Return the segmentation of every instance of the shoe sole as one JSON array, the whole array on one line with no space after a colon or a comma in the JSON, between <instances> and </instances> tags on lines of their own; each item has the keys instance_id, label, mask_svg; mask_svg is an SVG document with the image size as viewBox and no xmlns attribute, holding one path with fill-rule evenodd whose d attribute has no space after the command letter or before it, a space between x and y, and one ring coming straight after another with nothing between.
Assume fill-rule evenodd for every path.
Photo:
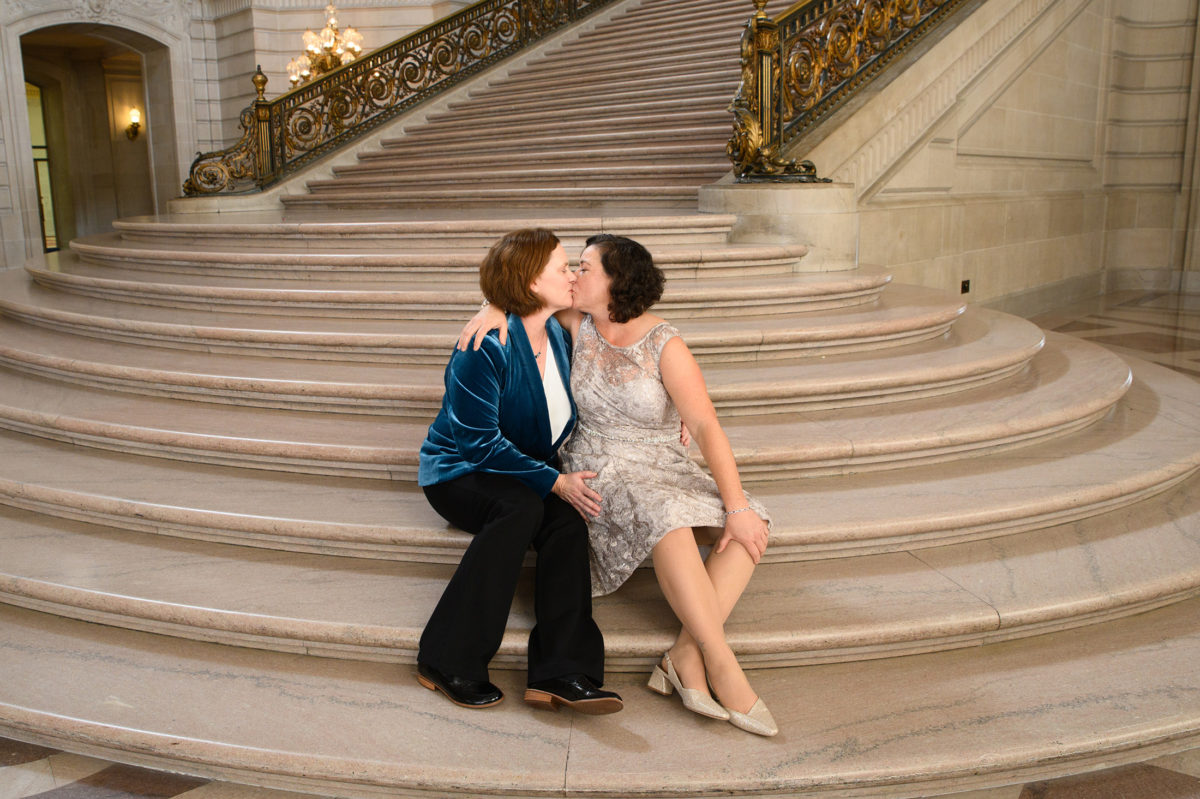
<instances>
[{"instance_id":1,"label":"shoe sole","mask_svg":"<svg viewBox=\"0 0 1200 799\"><path fill-rule=\"evenodd\" d=\"M589 715L604 715L619 712L623 707L623 701L617 698L604 698L570 701L549 692L532 689L527 689L524 695L524 701L528 704L538 708L557 711L558 707L566 707L577 712Z\"/></svg>"},{"instance_id":2,"label":"shoe sole","mask_svg":"<svg viewBox=\"0 0 1200 799\"><path fill-rule=\"evenodd\" d=\"M458 701L440 686L422 675L418 674L417 677L419 683L424 687L435 692L440 692L454 705L468 709L482 709L492 707L503 701L503 696L492 702L485 704L466 704Z\"/></svg>"}]
</instances>

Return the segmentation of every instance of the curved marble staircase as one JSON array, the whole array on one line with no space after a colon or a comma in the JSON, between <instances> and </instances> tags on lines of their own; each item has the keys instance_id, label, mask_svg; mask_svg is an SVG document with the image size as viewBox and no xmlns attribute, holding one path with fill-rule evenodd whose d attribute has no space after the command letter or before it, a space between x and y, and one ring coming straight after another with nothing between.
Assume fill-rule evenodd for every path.
<instances>
[{"instance_id":1,"label":"curved marble staircase","mask_svg":"<svg viewBox=\"0 0 1200 799\"><path fill-rule=\"evenodd\" d=\"M535 110L518 119L500 89L547 109L538 92L557 74L554 105L577 94L569 66L621 61L606 49L683 7L729 33L684 35L659 51L663 65L711 40L732 50L744 11L721 0L635 0L538 59L527 74L492 79L426 133L392 140L274 213L121 220L113 233L73 243L72 251L0 279L0 733L86 753L243 782L338 796L926 796L1086 770L1194 747L1200 730L1200 409L1194 380L930 291L890 284L886 270L810 271L804 247L730 243L734 217L674 210L720 173L663 168L678 196L633 187L621 158L668 165L672 147L596 155L635 202L609 213L622 195L562 174L586 145L553 133L554 147L535 151ZM597 604L613 685L627 696L626 711L603 719L533 712L514 699L486 712L461 711L416 685L412 666L418 634L466 540L434 515L413 483L418 445L439 401L442 368L459 325L478 303L474 270L488 243L518 223L552 226L574 252L593 231L621 232L646 242L670 277L661 312L676 322L702 362L746 479L776 515L772 544L727 632L784 731L769 742L694 716L641 687L645 672L675 632L649 569ZM402 160L436 150L464 166L451 125L500 135L471 159L470 178L436 196L458 205L526 197L530 207L402 212L429 188ZM630 103L630 132L643 129L640 115L710 83L698 70L678 86L647 92L641 78L584 93ZM519 697L530 593L522 586L492 676ZM553 191L582 202L548 209L543 187L480 189L507 178L486 160L510 145ZM345 212L340 206L385 202L402 210ZM678 153L702 164L707 156L688 143ZM710 81L728 95L730 67Z\"/></svg>"}]
</instances>

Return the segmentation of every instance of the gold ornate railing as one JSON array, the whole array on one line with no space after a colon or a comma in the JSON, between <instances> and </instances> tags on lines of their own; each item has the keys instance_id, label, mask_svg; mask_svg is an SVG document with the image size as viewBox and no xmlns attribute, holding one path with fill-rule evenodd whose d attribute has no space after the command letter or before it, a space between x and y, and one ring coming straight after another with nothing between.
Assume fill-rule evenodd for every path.
<instances>
[{"instance_id":1,"label":"gold ornate railing","mask_svg":"<svg viewBox=\"0 0 1200 799\"><path fill-rule=\"evenodd\" d=\"M784 159L785 146L839 108L852 94L967 0L801 0L774 21L764 12L768 0L753 0L756 12L747 25L742 38L742 83L729 110L734 114L734 132L726 149L740 181L773 180L820 181L811 162Z\"/></svg>"},{"instance_id":2,"label":"gold ornate railing","mask_svg":"<svg viewBox=\"0 0 1200 799\"><path fill-rule=\"evenodd\" d=\"M259 70L253 78L258 97L241 115L242 138L232 148L197 155L182 189L189 196L250 191L263 188L377 126L571 22L581 18L613 0L484 0L273 100L265 100L266 76Z\"/></svg>"}]
</instances>

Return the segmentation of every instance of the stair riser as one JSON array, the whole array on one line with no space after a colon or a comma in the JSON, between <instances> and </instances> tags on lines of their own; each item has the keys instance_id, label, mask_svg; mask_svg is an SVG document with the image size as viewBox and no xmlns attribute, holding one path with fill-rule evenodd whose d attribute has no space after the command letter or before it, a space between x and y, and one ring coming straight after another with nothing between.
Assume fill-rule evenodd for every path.
<instances>
[{"instance_id":1,"label":"stair riser","mask_svg":"<svg viewBox=\"0 0 1200 799\"><path fill-rule=\"evenodd\" d=\"M735 38L723 47L710 46L664 53L640 51L613 52L582 58L566 55L558 59L540 58L528 60L521 68L489 85L501 85L505 80L511 84L553 76L559 76L567 80L589 76L593 81L598 76L612 75L613 77L634 76L656 70L669 69L673 81L681 83L681 68L696 66L707 68L719 64L723 67L740 62L739 44Z\"/></svg>"},{"instance_id":2,"label":"stair riser","mask_svg":"<svg viewBox=\"0 0 1200 799\"><path fill-rule=\"evenodd\" d=\"M580 101L575 108L569 109L558 103L550 109L539 103L526 106L510 105L472 111L456 110L427 116L426 121L429 125L442 127L453 124L474 124L483 126L495 123L508 124L537 124L567 120L585 122L589 127L611 115L621 115L715 109L724 110L730 101L728 93L721 90L681 97L638 101L604 102L592 97Z\"/></svg>"},{"instance_id":3,"label":"stair riser","mask_svg":"<svg viewBox=\"0 0 1200 799\"><path fill-rule=\"evenodd\" d=\"M0 349L0 365L12 370L77 385L200 402L291 410L377 415L432 420L441 404L441 392L432 379L430 385L338 385L176 373L94 364L75 359L59 359L11 349ZM710 389L711 398L720 415L726 418L798 413L856 407L936 397L983 387L1017 374L1023 364L1008 369L963 380L928 385L879 387L857 394L778 394L759 400L746 392ZM896 546L911 546L912 537L897 539ZM833 554L818 549L822 558Z\"/></svg>"},{"instance_id":4,"label":"stair riser","mask_svg":"<svg viewBox=\"0 0 1200 799\"><path fill-rule=\"evenodd\" d=\"M649 86L645 88L597 89L581 97L578 91L572 89L546 90L539 92L507 92L494 97L488 94L469 95L467 99L447 104L447 108L456 115L484 115L518 108L534 110L545 107L551 102L562 113L575 108L593 108L598 103L616 103L669 99L690 101L694 98L712 98L723 96L727 101L733 97L738 81L721 75L709 80L694 79L688 86L676 87Z\"/></svg>"},{"instance_id":5,"label":"stair riser","mask_svg":"<svg viewBox=\"0 0 1200 799\"><path fill-rule=\"evenodd\" d=\"M378 169L404 169L409 166L420 167L428 163L494 164L499 160L503 162L537 164L540 156L530 156L528 149L519 144L501 141L484 148L478 142L460 142L440 149L431 143L397 143L369 158L361 158L359 163L368 164ZM701 157L707 160L718 158L725 152L725 141L715 127L698 131L691 129L676 131L666 135L631 135L625 145L630 151L625 158L653 158L652 164L682 154L684 159ZM615 140L588 138L563 143L555 148L552 159L558 163L565 159L570 163L585 160L598 150L607 157L620 144ZM660 159L653 156L658 150L666 150Z\"/></svg>"},{"instance_id":6,"label":"stair riser","mask_svg":"<svg viewBox=\"0 0 1200 799\"><path fill-rule=\"evenodd\" d=\"M444 343L438 340L393 344L346 340L353 337L323 336L319 334L272 334L268 331L206 330L161 324L121 325L102 319L66 319L3 309L4 316L49 329L99 339L203 351L213 351L305 360L335 360L340 361L445 365ZM871 336L866 339L823 337L818 340L798 341L792 338L782 341L770 337L758 344L731 345L720 341L704 341L697 337L689 339L689 347L700 363L740 363L821 356L835 353L873 351L936 338L948 331L951 322L933 328L899 332L888 336ZM363 336L362 340L382 337Z\"/></svg>"},{"instance_id":7,"label":"stair riser","mask_svg":"<svg viewBox=\"0 0 1200 799\"><path fill-rule=\"evenodd\" d=\"M415 664L421 629L356 626L350 629L334 624L289 622L283 619L257 618L222 613L51 586L0 574L0 602L62 617L127 629L266 651L298 653L358 661ZM1200 596L1200 586L1164 585L1161 595L1125 605L1115 601L1094 612L996 630L994 619L980 621L973 629L949 635L940 627L899 631L870 641L809 641L798 635L791 651L763 653L757 641L741 640L735 631L726 635L742 666L753 669L778 668L907 656L990 644L1116 620ZM653 666L670 645L670 639L631 639L609 633L605 637L605 667L612 672L642 672ZM527 630L509 630L490 664L492 668L523 671L527 668L526 645Z\"/></svg>"},{"instance_id":8,"label":"stair riser","mask_svg":"<svg viewBox=\"0 0 1200 799\"><path fill-rule=\"evenodd\" d=\"M592 68L597 71L605 71L629 64L633 65L686 62L706 58L737 58L739 52L737 36L721 33L702 37L686 37L684 42L669 40L670 44L639 42L614 43L613 40L583 44L564 53L549 54L528 60L518 74L529 74L552 69Z\"/></svg>"},{"instance_id":9,"label":"stair riser","mask_svg":"<svg viewBox=\"0 0 1200 799\"><path fill-rule=\"evenodd\" d=\"M401 139L383 142L389 153L404 156L434 149L443 155L458 152L476 153L482 155L507 152L524 152L534 146L551 146L556 149L601 147L608 148L623 146L634 148L642 146L665 145L693 146L699 148L714 148L727 139L730 131L729 125L706 125L647 131L633 131L618 135L606 132L592 133L567 133L557 136L536 135L519 139L512 138L491 142L467 139L453 141L440 148L433 142Z\"/></svg>"},{"instance_id":10,"label":"stair riser","mask_svg":"<svg viewBox=\"0 0 1200 799\"><path fill-rule=\"evenodd\" d=\"M491 226L482 225L476 230L422 230L406 233L382 224L377 227L348 226L346 234L320 231L288 233L205 227L166 228L118 227L122 240L188 248L193 252L172 252L169 257L186 263L197 247L218 247L235 249L238 254L224 258L218 253L204 261L218 264L260 252L273 257L257 263L302 268L313 267L313 256L280 260L279 249L306 243L313 251L331 250L328 260L317 254L317 265L342 270L366 269L391 271L401 269L477 268L486 250L516 222L505 221ZM648 220L624 217L584 219L549 218L524 220L526 224L546 225L555 231L571 258L577 256L588 236L605 229L629 235L651 249L675 245L693 247L725 244L729 238L729 217L715 216L692 220L691 225L667 218ZM339 248L348 250L381 249L399 253L394 260L374 252L349 254L338 253ZM115 253L73 242L72 249L83 255ZM413 249L446 251L426 260L418 256L404 257L405 252Z\"/></svg>"},{"instance_id":11,"label":"stair riser","mask_svg":"<svg viewBox=\"0 0 1200 799\"><path fill-rule=\"evenodd\" d=\"M469 541L457 536L438 536L439 531L399 527L389 530L363 530L353 527L277 520L135 502L73 492L57 492L29 484L0 480L0 505L121 530L280 551L423 563L457 565ZM776 526L761 563L788 563L882 554L964 543L1039 530L1051 526L1072 523L1129 507L1173 489L1196 475L1196 468L1183 465L1157 482L1133 481L1125 491L1115 496L1099 490L1094 498L1066 497L1064 502L967 524L945 519L913 522L904 530L904 520L895 520L890 534L864 540L845 537L844 531L824 529L809 523L794 529ZM531 555L525 566L535 565Z\"/></svg>"},{"instance_id":12,"label":"stair riser","mask_svg":"<svg viewBox=\"0 0 1200 799\"><path fill-rule=\"evenodd\" d=\"M683 86L687 83L678 76L678 72L669 65L631 66L621 71L620 75L611 81L598 82L590 71L578 70L564 74L560 71L551 71L546 74L525 74L515 77L500 78L489 82L487 87L492 91L526 91L546 88L555 90L572 87L580 89L596 86L603 88L618 88L644 85L647 80L660 82L670 86ZM740 60L723 58L694 60L690 63L696 73L707 78L740 74Z\"/></svg>"},{"instance_id":13,"label":"stair riser","mask_svg":"<svg viewBox=\"0 0 1200 799\"><path fill-rule=\"evenodd\" d=\"M600 134L610 131L623 131L633 125L645 135L693 126L700 127L728 124L731 118L723 109L694 111L687 110L586 121L561 120L536 126L532 131L528 125L517 123L482 126L470 123L454 124L450 123L423 125L406 132L405 139L411 142L436 142L479 141L494 138L503 138L520 141L527 137L538 138L560 134L567 135L583 130L591 134Z\"/></svg>"},{"instance_id":14,"label":"stair riser","mask_svg":"<svg viewBox=\"0 0 1200 799\"><path fill-rule=\"evenodd\" d=\"M311 263L292 265L276 263L259 263L250 258L225 262L199 261L189 262L183 258L167 261L120 256L100 256L86 255L83 260L88 263L125 269L139 269L151 274L172 274L243 278L248 276L299 282L308 279L326 280L344 278L350 283L372 280L392 280L408 276L419 279L434 276L456 285L477 287L478 265L455 266L430 264L425 266L379 267L369 271L368 267L353 268L334 263ZM793 261L742 261L733 259L718 261L656 262L670 280L704 277L764 277L793 274L797 271Z\"/></svg>"},{"instance_id":15,"label":"stair riser","mask_svg":"<svg viewBox=\"0 0 1200 799\"><path fill-rule=\"evenodd\" d=\"M711 167L701 171L683 174L667 174L659 176L623 176L616 170L609 174L554 177L545 177L535 173L517 176L509 175L493 177L482 175L477 178L465 177L418 179L403 180L394 178L386 178L382 180L346 178L310 183L306 186L313 197L318 198L327 193L392 191L418 193L430 185L430 180L436 180L441 190L475 191L502 188L515 190L526 189L563 190L573 188L627 190L635 187L693 189L719 180L729 170Z\"/></svg>"},{"instance_id":16,"label":"stair riser","mask_svg":"<svg viewBox=\"0 0 1200 799\"><path fill-rule=\"evenodd\" d=\"M616 173L627 172L657 165L664 156L654 153L567 153L533 158L516 154L503 159L492 154L469 157L446 158L418 157L367 160L358 165L342 166L332 169L337 179L360 177L375 178L383 171L406 178L419 176L443 179L464 175L484 174L499 170L511 170L515 167L521 167L521 175L527 175L534 170L559 170L575 167L582 169L606 169ZM730 163L721 149L714 145L703 152L688 152L670 155L672 163L688 173L699 168L709 168L726 172L730 170Z\"/></svg>"},{"instance_id":17,"label":"stair riser","mask_svg":"<svg viewBox=\"0 0 1200 799\"><path fill-rule=\"evenodd\" d=\"M550 105L561 102L585 104L592 96L601 101L630 97L653 97L686 95L702 86L728 86L731 99L738 84L737 74L731 76L724 67L693 69L687 84L668 83L654 75L613 80L601 86L592 86L586 95L582 95L577 85L565 85L544 81L537 85L524 86L516 85L502 91L488 87L471 91L464 100L450 103L449 107L486 108L496 106L527 105L534 101Z\"/></svg>"},{"instance_id":18,"label":"stair riser","mask_svg":"<svg viewBox=\"0 0 1200 799\"><path fill-rule=\"evenodd\" d=\"M320 302L282 299L272 302L248 296L242 300L234 296L218 298L198 296L190 299L171 293L153 294L146 290L106 290L93 287L59 285L57 289L77 295L147 306L178 308L191 311L209 309L226 312L285 316L384 319L420 319L455 321L468 319L479 307L478 293L470 300L451 300L401 303L359 302ZM675 319L721 319L784 313L800 313L845 308L872 303L877 297L877 292L871 291L837 297L819 298L797 297L714 297L708 300L686 299L673 301L668 295L655 308Z\"/></svg>"},{"instance_id":19,"label":"stair riser","mask_svg":"<svg viewBox=\"0 0 1200 799\"><path fill-rule=\"evenodd\" d=\"M529 194L512 194L501 196L480 197L477 193L465 192L460 195L435 197L398 196L381 193L374 195L331 195L324 197L304 197L284 198L286 208L306 208L380 210L396 209L415 210L434 208L441 210L480 210L494 208L498 202L510 207L527 209L531 212L569 203L572 208L587 211L620 211L637 210L669 212L682 211L695 206L696 192L660 197L632 197L627 193L610 196L590 196L563 194L552 196L534 195L532 188Z\"/></svg>"}]
</instances>

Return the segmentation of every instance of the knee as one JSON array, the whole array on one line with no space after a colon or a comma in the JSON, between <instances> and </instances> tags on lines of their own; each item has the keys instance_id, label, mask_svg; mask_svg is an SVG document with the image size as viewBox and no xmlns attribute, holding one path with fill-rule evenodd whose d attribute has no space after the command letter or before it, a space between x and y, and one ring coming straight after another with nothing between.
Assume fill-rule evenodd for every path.
<instances>
[{"instance_id":1,"label":"knee","mask_svg":"<svg viewBox=\"0 0 1200 799\"><path fill-rule=\"evenodd\" d=\"M528 546L533 537L542 526L544 514L541 499L531 490L527 493L517 493L499 500L494 507L490 527L502 535L523 541L523 546Z\"/></svg>"},{"instance_id":2,"label":"knee","mask_svg":"<svg viewBox=\"0 0 1200 799\"><path fill-rule=\"evenodd\" d=\"M543 528L545 542L554 541L557 545L577 548L586 551L588 539L588 528L587 523L581 515L573 508L568 505L564 508L558 507L548 508Z\"/></svg>"}]
</instances>

